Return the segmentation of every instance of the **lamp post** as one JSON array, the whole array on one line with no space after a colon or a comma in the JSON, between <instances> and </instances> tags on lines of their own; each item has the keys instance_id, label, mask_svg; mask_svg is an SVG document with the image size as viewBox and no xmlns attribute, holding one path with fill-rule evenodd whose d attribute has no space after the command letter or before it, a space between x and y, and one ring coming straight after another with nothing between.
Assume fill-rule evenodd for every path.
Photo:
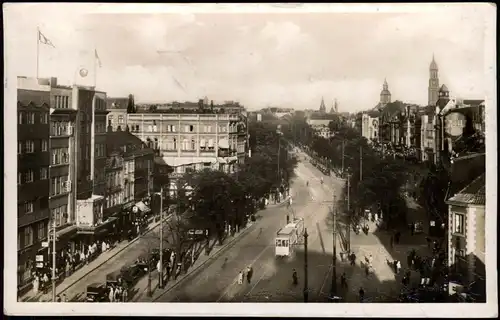
<instances>
[{"instance_id":1,"label":"lamp post","mask_svg":"<svg viewBox=\"0 0 500 320\"><path fill-rule=\"evenodd\" d=\"M148 262L147 266L148 276L147 292L147 296L149 297L152 297L152 282L151 267L149 261ZM149 260L151 256L151 252L149 247L148 249L148 260Z\"/></svg>"},{"instance_id":2,"label":"lamp post","mask_svg":"<svg viewBox=\"0 0 500 320\"><path fill-rule=\"evenodd\" d=\"M306 229L305 227L303 237L304 235L304 250L305 254L304 259L304 285L303 294L304 302L308 302L308 248L307 250L308 242L308 238L307 227Z\"/></svg>"},{"instance_id":3,"label":"lamp post","mask_svg":"<svg viewBox=\"0 0 500 320\"><path fill-rule=\"evenodd\" d=\"M334 193L333 200L333 209L332 207L333 221L332 231L333 239L333 246L332 267L331 289L331 299L333 299L337 291L336 284L337 275L336 272L336 261L337 263L336 254L337 254L336 249L337 224L336 207L336 196Z\"/></svg>"},{"instance_id":4,"label":"lamp post","mask_svg":"<svg viewBox=\"0 0 500 320\"><path fill-rule=\"evenodd\" d=\"M161 187L160 194L160 230L159 235L160 239L159 244L159 251L160 249L159 256L159 286L161 288L163 288L163 187Z\"/></svg>"}]
</instances>

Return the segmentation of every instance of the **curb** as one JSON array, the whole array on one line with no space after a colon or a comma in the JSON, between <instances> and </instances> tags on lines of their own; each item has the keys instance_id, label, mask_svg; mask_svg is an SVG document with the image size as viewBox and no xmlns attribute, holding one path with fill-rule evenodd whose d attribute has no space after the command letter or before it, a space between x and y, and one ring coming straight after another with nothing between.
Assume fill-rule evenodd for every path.
<instances>
[{"instance_id":1,"label":"curb","mask_svg":"<svg viewBox=\"0 0 500 320\"><path fill-rule=\"evenodd\" d=\"M153 226L147 230L144 234L139 237L137 237L131 241L129 241L127 245L117 251L106 260L99 264L94 267L95 268L90 269L83 275L74 281L61 291L57 292L57 286L56 289L56 295L62 294L63 293L75 285L88 275L98 269L103 265L123 251L129 247L134 243L140 239L141 239L143 235L145 235L149 233L159 226L160 224L159 222L155 222L156 225ZM38 298L36 298L37 302L41 302L37 300L39 300L41 296Z\"/></svg>"},{"instance_id":2,"label":"curb","mask_svg":"<svg viewBox=\"0 0 500 320\"><path fill-rule=\"evenodd\" d=\"M157 297L151 300L150 302L154 302L161 298L161 297L175 288L179 285L191 275L212 260L218 257L224 251L228 249L233 245L245 234L257 224L254 222L249 226L242 231L238 236L234 238L223 246L210 257L202 263L196 267L192 269L177 281L178 282L163 292ZM286 202L291 196L287 196L282 202L268 206L263 210L274 207L278 207L286 203ZM142 291L143 292L147 290L147 288ZM141 302L139 301L132 301L135 302Z\"/></svg>"},{"instance_id":3,"label":"curb","mask_svg":"<svg viewBox=\"0 0 500 320\"><path fill-rule=\"evenodd\" d=\"M198 270L212 260L216 258L224 251L229 248L237 242L240 238L242 236L252 229L256 224L255 222L243 230L237 237L235 237L230 241L221 247L210 257L202 263L187 273L181 278L171 287L163 292L157 297L151 300L151 302L155 302L159 299L164 295L174 289L193 273ZM133 302L139 302L138 300ZM146 288L143 292L147 290Z\"/></svg>"}]
</instances>

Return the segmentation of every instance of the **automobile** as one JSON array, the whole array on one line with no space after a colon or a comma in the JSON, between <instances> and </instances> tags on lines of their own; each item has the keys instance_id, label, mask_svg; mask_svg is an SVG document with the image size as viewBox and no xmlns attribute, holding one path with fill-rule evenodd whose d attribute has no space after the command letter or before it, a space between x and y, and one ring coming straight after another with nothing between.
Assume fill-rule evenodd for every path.
<instances>
[{"instance_id":1,"label":"automobile","mask_svg":"<svg viewBox=\"0 0 500 320\"><path fill-rule=\"evenodd\" d=\"M99 283L94 283L86 287L86 297L85 301L88 302L107 302L108 299L107 294L107 289L103 284Z\"/></svg>"}]
</instances>

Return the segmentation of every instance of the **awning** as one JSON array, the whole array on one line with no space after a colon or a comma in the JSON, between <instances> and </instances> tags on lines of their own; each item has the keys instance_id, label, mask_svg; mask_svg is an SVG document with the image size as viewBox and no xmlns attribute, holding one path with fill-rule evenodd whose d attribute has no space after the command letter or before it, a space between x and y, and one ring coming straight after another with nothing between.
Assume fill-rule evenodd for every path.
<instances>
[{"instance_id":1,"label":"awning","mask_svg":"<svg viewBox=\"0 0 500 320\"><path fill-rule=\"evenodd\" d=\"M76 231L77 229L76 225L72 225L63 229L56 231L56 238L58 238L70 235Z\"/></svg>"},{"instance_id":2,"label":"awning","mask_svg":"<svg viewBox=\"0 0 500 320\"><path fill-rule=\"evenodd\" d=\"M222 149L228 149L229 147L229 143L227 139L223 138L219 140L218 147Z\"/></svg>"},{"instance_id":3,"label":"awning","mask_svg":"<svg viewBox=\"0 0 500 320\"><path fill-rule=\"evenodd\" d=\"M107 226L118 219L117 217L111 217L107 219L107 220L100 224L95 226L79 226L78 229L78 234L95 234L102 230Z\"/></svg>"},{"instance_id":4,"label":"awning","mask_svg":"<svg viewBox=\"0 0 500 320\"><path fill-rule=\"evenodd\" d=\"M199 163L216 163L217 161L218 160L214 157L163 157L163 161L168 165L172 167L174 167L192 164Z\"/></svg>"},{"instance_id":5,"label":"awning","mask_svg":"<svg viewBox=\"0 0 500 320\"><path fill-rule=\"evenodd\" d=\"M138 208L134 210L138 210L143 213L147 213L151 211L149 207L142 201L139 201L139 202L135 204L134 208Z\"/></svg>"}]
</instances>

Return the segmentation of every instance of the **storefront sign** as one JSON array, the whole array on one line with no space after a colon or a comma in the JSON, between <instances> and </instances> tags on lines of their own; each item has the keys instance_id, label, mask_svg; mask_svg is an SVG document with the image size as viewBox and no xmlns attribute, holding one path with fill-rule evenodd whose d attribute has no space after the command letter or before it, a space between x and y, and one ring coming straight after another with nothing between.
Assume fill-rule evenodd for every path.
<instances>
[{"instance_id":1,"label":"storefront sign","mask_svg":"<svg viewBox=\"0 0 500 320\"><path fill-rule=\"evenodd\" d=\"M136 206L134 206L132 210L134 214L135 213L138 213L139 212L139 208Z\"/></svg>"},{"instance_id":2,"label":"storefront sign","mask_svg":"<svg viewBox=\"0 0 500 320\"><path fill-rule=\"evenodd\" d=\"M35 261L38 262L43 262L44 260L44 259L43 255L36 255L36 257Z\"/></svg>"}]
</instances>

